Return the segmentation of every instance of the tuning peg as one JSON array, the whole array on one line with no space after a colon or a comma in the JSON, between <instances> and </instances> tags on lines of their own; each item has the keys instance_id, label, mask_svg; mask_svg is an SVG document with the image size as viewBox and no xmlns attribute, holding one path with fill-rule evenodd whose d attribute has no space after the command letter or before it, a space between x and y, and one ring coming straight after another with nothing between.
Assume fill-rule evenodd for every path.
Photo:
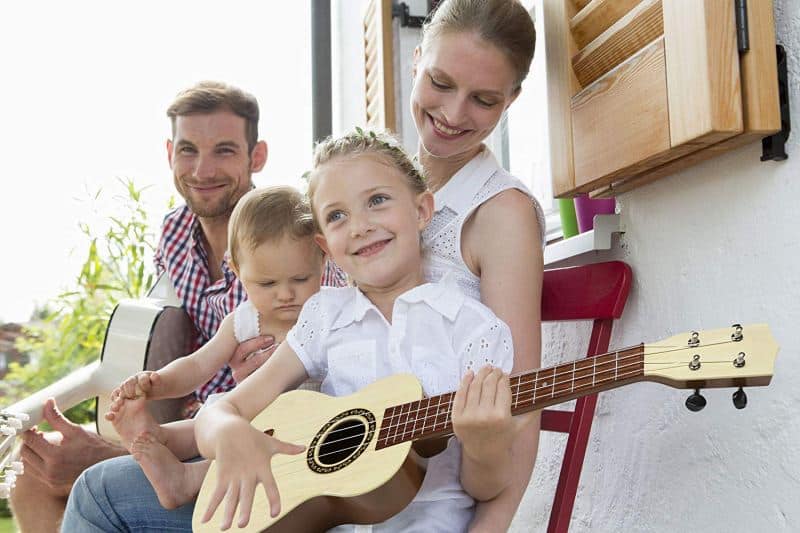
<instances>
[{"instance_id":1,"label":"tuning peg","mask_svg":"<svg viewBox=\"0 0 800 533\"><path fill-rule=\"evenodd\" d=\"M741 386L738 390L733 393L732 397L734 405L737 409L742 409L746 407L747 403L747 397L742 387Z\"/></svg>"},{"instance_id":2,"label":"tuning peg","mask_svg":"<svg viewBox=\"0 0 800 533\"><path fill-rule=\"evenodd\" d=\"M706 406L707 402L705 398L701 395L699 389L696 389L694 393L689 396L686 401L685 404L688 409L693 412L697 412L701 410Z\"/></svg>"}]
</instances>

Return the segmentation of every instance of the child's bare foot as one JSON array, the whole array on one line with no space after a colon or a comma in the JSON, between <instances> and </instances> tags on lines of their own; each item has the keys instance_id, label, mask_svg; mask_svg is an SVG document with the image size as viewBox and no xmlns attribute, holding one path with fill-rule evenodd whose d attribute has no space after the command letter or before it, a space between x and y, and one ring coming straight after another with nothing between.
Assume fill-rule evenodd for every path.
<instances>
[{"instance_id":1,"label":"child's bare foot","mask_svg":"<svg viewBox=\"0 0 800 533\"><path fill-rule=\"evenodd\" d=\"M131 399L118 398L112 404L110 412L106 414L106 419L110 421L120 437L124 446L130 451L132 442L144 432L148 432L157 437L161 437L161 429L147 408L147 400L143 395L137 398Z\"/></svg>"},{"instance_id":2,"label":"child's bare foot","mask_svg":"<svg viewBox=\"0 0 800 533\"><path fill-rule=\"evenodd\" d=\"M205 460L191 463L182 463L177 458L167 447L160 442L150 433L143 433L133 441L131 452L135 460L139 463L148 479L152 485L162 506L167 509L174 509L194 500L199 492L204 478L209 466L209 461Z\"/></svg>"}]
</instances>

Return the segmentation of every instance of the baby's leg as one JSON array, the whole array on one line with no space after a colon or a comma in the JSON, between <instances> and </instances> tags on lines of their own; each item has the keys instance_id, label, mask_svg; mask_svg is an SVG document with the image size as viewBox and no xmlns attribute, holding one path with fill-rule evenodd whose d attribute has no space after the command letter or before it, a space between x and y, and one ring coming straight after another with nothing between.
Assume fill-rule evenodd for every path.
<instances>
[{"instance_id":1,"label":"baby's leg","mask_svg":"<svg viewBox=\"0 0 800 533\"><path fill-rule=\"evenodd\" d=\"M119 398L112 403L111 411L106 414L106 419L110 420L121 439L124 446L130 451L133 440L144 432L148 432L163 443L164 438L161 434L161 428L147 409L147 401L144 396L133 399Z\"/></svg>"},{"instance_id":2,"label":"baby's leg","mask_svg":"<svg viewBox=\"0 0 800 533\"><path fill-rule=\"evenodd\" d=\"M146 476L152 485L162 506L167 509L174 509L194 500L199 492L210 462L206 460L189 463L183 463L163 444L155 437L149 433L143 433L133 441L131 451L134 458L141 466Z\"/></svg>"}]
</instances>

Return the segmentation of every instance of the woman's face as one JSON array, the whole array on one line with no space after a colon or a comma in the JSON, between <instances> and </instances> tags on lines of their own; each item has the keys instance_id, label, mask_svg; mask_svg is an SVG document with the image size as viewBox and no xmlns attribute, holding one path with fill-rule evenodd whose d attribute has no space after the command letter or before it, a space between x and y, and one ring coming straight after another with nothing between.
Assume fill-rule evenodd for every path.
<instances>
[{"instance_id":1,"label":"woman's face","mask_svg":"<svg viewBox=\"0 0 800 533\"><path fill-rule=\"evenodd\" d=\"M415 51L414 68L414 84L411 96L411 110L423 150L436 157L445 158L466 154L473 150L490 134L500 119L504 110L512 103L518 93L515 89L515 72L505 53L473 32L443 33L431 39L424 51L419 48Z\"/></svg>"}]
</instances>

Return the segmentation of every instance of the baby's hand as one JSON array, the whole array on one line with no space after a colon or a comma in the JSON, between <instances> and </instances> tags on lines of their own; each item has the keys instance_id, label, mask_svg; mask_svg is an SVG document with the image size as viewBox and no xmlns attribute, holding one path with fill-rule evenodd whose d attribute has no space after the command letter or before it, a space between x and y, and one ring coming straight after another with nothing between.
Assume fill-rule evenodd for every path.
<instances>
[{"instance_id":1,"label":"baby's hand","mask_svg":"<svg viewBox=\"0 0 800 533\"><path fill-rule=\"evenodd\" d=\"M503 373L501 369L485 365L476 375L471 371L466 373L458 390L455 395L452 412L453 431L461 442L464 453L478 462L490 461L499 454L509 453L515 433L511 414L511 393L508 375Z\"/></svg>"}]
</instances>

